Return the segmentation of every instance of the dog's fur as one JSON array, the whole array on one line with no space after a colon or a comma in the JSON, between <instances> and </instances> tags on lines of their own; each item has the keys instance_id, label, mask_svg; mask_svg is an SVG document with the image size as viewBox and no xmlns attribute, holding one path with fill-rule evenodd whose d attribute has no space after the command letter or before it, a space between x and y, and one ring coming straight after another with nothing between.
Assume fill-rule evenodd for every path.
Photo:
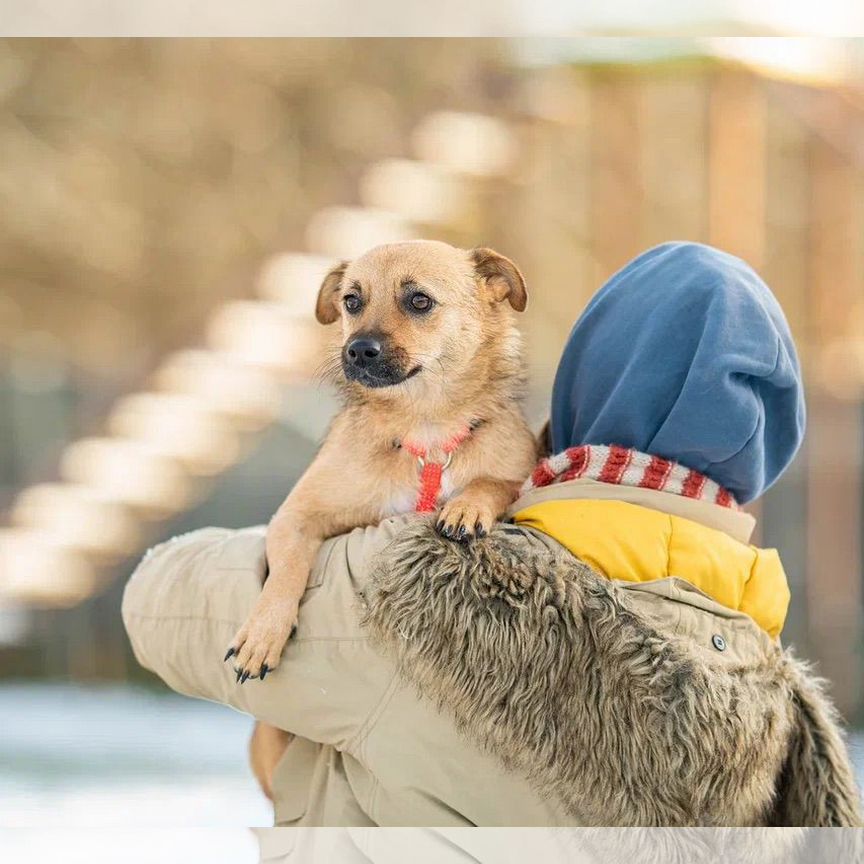
<instances>
[{"instance_id":1,"label":"dog's fur","mask_svg":"<svg viewBox=\"0 0 864 864\"><path fill-rule=\"evenodd\" d=\"M336 373L344 407L334 421L317 456L271 521L266 544L269 573L257 605L229 648L240 680L263 676L277 664L297 618L298 605L319 545L327 538L414 508L418 492L418 462L400 444L408 440L428 447L433 458L444 443L469 426L473 430L455 451L443 477L439 531L453 539L467 541L485 533L515 498L520 484L536 463L536 444L520 410L524 379L519 336L512 312L525 310L528 294L523 276L510 260L485 247L466 251L435 241L416 241L376 247L353 262L343 262L324 277L317 300L316 317L323 325L342 321L342 350L331 358L330 371ZM351 361L351 348L362 338L375 338L382 349L373 361ZM278 750L285 737L276 730L258 729L252 748ZM416 309L414 305L418 297L432 299L431 309ZM266 770L257 765L265 790L269 781Z\"/></svg>"},{"instance_id":2,"label":"dog's fur","mask_svg":"<svg viewBox=\"0 0 864 864\"><path fill-rule=\"evenodd\" d=\"M485 542L466 546L444 543L423 524L405 529L374 566L366 594L368 631L398 664L403 677L449 714L468 738L497 756L506 767L530 779L543 796L552 796L581 824L632 826L781 826L862 827L861 806L849 759L833 708L807 667L769 639L751 663L729 666L675 633L674 615L668 628L635 605L630 594L548 540L521 526L498 526Z\"/></svg>"}]
</instances>

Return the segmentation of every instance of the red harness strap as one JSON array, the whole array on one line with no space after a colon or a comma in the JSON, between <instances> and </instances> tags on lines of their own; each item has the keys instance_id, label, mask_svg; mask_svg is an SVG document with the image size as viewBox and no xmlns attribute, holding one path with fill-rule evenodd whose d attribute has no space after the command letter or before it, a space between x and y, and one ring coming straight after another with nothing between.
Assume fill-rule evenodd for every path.
<instances>
[{"instance_id":1,"label":"red harness strap","mask_svg":"<svg viewBox=\"0 0 864 864\"><path fill-rule=\"evenodd\" d=\"M422 513L435 512L441 489L443 471L450 463L453 453L465 440L471 433L471 427L467 426L443 444L440 449L446 458L442 461L433 461L428 459L428 453L426 448L406 440L402 442L402 447L409 453L417 458L420 465L419 486L418 495L414 511Z\"/></svg>"}]
</instances>

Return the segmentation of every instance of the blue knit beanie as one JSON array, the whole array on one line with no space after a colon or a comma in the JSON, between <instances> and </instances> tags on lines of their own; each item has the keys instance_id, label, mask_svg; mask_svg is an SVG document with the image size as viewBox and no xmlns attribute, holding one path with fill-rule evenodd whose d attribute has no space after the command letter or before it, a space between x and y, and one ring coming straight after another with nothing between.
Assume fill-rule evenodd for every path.
<instances>
[{"instance_id":1,"label":"blue knit beanie","mask_svg":"<svg viewBox=\"0 0 864 864\"><path fill-rule=\"evenodd\" d=\"M559 365L552 394L551 433L554 453L580 444L618 444L669 459L701 472L731 492L741 504L756 498L776 481L798 451L805 429L805 403L798 359L787 322L773 294L752 269L739 259L705 245L678 242L664 244L644 253L611 278L593 298L571 332Z\"/></svg>"}]
</instances>

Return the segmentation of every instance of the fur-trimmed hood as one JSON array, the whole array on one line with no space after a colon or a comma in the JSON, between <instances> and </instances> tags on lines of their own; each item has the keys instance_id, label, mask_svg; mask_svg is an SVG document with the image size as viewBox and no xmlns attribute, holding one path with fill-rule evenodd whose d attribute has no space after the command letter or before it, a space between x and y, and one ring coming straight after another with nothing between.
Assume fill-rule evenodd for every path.
<instances>
[{"instance_id":1,"label":"fur-trimmed hood","mask_svg":"<svg viewBox=\"0 0 864 864\"><path fill-rule=\"evenodd\" d=\"M725 610L675 578L638 586L615 583L599 575L546 536L527 527L501 525L486 539L466 546L443 540L423 521L404 530L379 560L366 594L368 631L398 663L403 676L452 716L462 732L513 770L529 778L542 794L553 796L581 824L652 826L862 825L860 802L836 716L817 678L742 615Z\"/></svg>"}]
</instances>

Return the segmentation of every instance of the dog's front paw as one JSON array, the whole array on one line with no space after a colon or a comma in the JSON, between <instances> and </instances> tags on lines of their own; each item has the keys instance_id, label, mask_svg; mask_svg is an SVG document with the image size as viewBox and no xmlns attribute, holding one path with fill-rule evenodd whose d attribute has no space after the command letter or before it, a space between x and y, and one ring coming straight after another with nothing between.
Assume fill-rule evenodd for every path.
<instances>
[{"instance_id":1,"label":"dog's front paw","mask_svg":"<svg viewBox=\"0 0 864 864\"><path fill-rule=\"evenodd\" d=\"M469 497L457 496L443 507L436 525L438 532L449 539L465 542L484 537L490 529L495 520L496 515L491 508L482 504L473 502Z\"/></svg>"},{"instance_id":2,"label":"dog's front paw","mask_svg":"<svg viewBox=\"0 0 864 864\"><path fill-rule=\"evenodd\" d=\"M277 607L270 605L266 610L253 612L247 621L235 636L224 658L226 662L232 658L236 658L233 663L238 683L242 683L251 678L264 679L267 673L278 666L285 645L296 630L297 606L286 604Z\"/></svg>"}]
</instances>

